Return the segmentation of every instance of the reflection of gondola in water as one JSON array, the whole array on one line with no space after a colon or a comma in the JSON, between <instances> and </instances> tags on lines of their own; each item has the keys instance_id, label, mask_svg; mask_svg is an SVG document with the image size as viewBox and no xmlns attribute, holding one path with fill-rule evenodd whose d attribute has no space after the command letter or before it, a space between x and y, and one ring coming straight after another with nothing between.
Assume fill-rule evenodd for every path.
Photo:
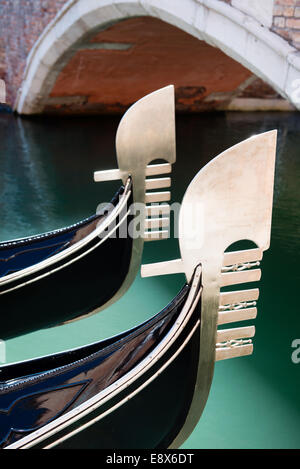
<instances>
[{"instance_id":1,"label":"reflection of gondola in water","mask_svg":"<svg viewBox=\"0 0 300 469\"><path fill-rule=\"evenodd\" d=\"M47 327L73 320L101 310L119 299L132 283L139 269L144 240L162 239L168 232L160 228L169 226L169 206L166 202L159 206L143 208L145 203L164 202L170 199L170 192L149 192L147 190L170 186L170 178L157 178L152 176L169 173L175 158L175 135L174 90L173 86L169 86L148 95L140 100L127 111L120 123L116 137L116 146L119 169L95 173L95 181L103 181L113 179L122 179L123 185L109 205L111 211L103 210L91 217L70 227L23 239L0 243L0 305L2 313L1 322L1 340L44 327ZM133 239L127 235L128 228L134 220L130 210L133 203L138 204L141 211L138 218L141 233ZM158 157L162 158L169 163L148 165ZM156 210L159 214L164 212L164 217L152 217ZM148 231L149 226L158 228L154 233Z\"/></svg>"},{"instance_id":2,"label":"reflection of gondola in water","mask_svg":"<svg viewBox=\"0 0 300 469\"><path fill-rule=\"evenodd\" d=\"M271 220L276 138L276 132L267 132L236 145L213 160L200 171L187 189L180 212L179 223L181 259L142 266L142 276L148 276L184 272L187 280L181 291L167 307L145 323L110 339L74 350L1 368L0 407L1 445L8 448L52 447L69 448L156 448L179 447L194 428L204 408L211 385L215 360L252 354L253 326L218 330L218 325L250 319L256 316L256 308L250 307L258 297L258 289L219 292L222 287L259 280L261 271L256 268L264 250L269 247ZM225 252L228 246L242 239L252 240L258 247L242 251ZM190 236L193 220L186 217L190 204L200 209L196 211L203 224Z\"/></svg>"}]
</instances>

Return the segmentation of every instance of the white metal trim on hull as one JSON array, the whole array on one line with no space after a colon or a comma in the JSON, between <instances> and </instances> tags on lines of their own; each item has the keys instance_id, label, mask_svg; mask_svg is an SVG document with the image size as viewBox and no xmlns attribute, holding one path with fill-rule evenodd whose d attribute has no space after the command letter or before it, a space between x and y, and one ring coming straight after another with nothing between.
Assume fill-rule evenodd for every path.
<instances>
[{"instance_id":1,"label":"white metal trim on hull","mask_svg":"<svg viewBox=\"0 0 300 469\"><path fill-rule=\"evenodd\" d=\"M195 276L189 292L188 297L180 314L173 326L164 338L149 355L144 359L128 373L124 376L92 398L38 430L8 446L4 449L25 449L33 447L37 444L58 432L104 404L139 378L155 364L172 345L179 336L186 326L198 303L202 292L201 283L201 267L198 267L195 272ZM51 447L56 445L63 440L59 440L51 445ZM99 415L98 420L106 415ZM201 322L198 320L197 328ZM64 436L64 441L69 436Z\"/></svg>"}]
</instances>

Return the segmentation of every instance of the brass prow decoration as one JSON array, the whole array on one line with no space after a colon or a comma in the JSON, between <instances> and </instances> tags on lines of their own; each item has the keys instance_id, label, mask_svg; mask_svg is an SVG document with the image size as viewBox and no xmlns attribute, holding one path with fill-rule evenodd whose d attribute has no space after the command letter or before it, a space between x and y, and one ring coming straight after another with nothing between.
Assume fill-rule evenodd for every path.
<instances>
[{"instance_id":1,"label":"brass prow decoration","mask_svg":"<svg viewBox=\"0 0 300 469\"><path fill-rule=\"evenodd\" d=\"M133 241L132 256L128 274L121 288L113 299L105 307L114 302L126 292L135 278L140 268L144 242L166 239L169 235L170 209L168 202L172 196L170 190L161 190L171 186L171 177L158 178L158 176L171 173L172 165L176 160L175 119L175 108L174 85L169 85L145 96L130 107L121 119L116 136L116 149L118 165L118 169L94 172L94 181L99 182L114 180L122 180L125 184L128 178L132 179L133 202L139 209L140 236L134 237ZM157 159L166 161L160 164L149 164Z\"/></svg>"},{"instance_id":2,"label":"brass prow decoration","mask_svg":"<svg viewBox=\"0 0 300 469\"><path fill-rule=\"evenodd\" d=\"M206 404L213 376L215 361L251 354L253 350L252 339L256 331L253 326L218 330L218 325L256 318L256 303L259 293L257 289L221 292L221 288L260 280L261 272L258 267L264 251L269 248L271 228L277 131L273 130L250 138L226 150L201 169L187 188L181 207L179 217L179 242L181 258L160 263L143 265L141 269L142 277L184 272L189 282L196 266L202 264L202 288L198 377L189 414L182 430L171 446L178 448L191 432L198 421ZM253 241L258 248L231 252L225 252L232 244L242 240Z\"/></svg>"}]
</instances>

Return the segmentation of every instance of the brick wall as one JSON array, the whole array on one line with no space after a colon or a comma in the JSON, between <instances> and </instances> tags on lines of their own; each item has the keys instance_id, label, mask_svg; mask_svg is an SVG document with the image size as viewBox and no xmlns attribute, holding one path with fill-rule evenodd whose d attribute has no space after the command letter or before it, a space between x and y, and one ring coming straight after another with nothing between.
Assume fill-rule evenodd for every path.
<instances>
[{"instance_id":1,"label":"brick wall","mask_svg":"<svg viewBox=\"0 0 300 469\"><path fill-rule=\"evenodd\" d=\"M300 0L274 0L273 17L273 22L271 30L285 39L292 45L300 50ZM230 4L232 4L232 0L218 0Z\"/></svg>"},{"instance_id":2,"label":"brick wall","mask_svg":"<svg viewBox=\"0 0 300 469\"><path fill-rule=\"evenodd\" d=\"M16 93L21 84L27 56L33 45L43 31L45 27L67 0L0 0L0 78L5 80L7 87L7 103L13 105L15 99Z\"/></svg>"},{"instance_id":3,"label":"brick wall","mask_svg":"<svg viewBox=\"0 0 300 469\"><path fill-rule=\"evenodd\" d=\"M13 107L17 92L22 82L23 75L27 57L32 47L46 26L53 18L61 7L68 1L66 0L0 0L0 78L5 80L7 87L7 103ZM284 38L300 50L300 0L274 0L274 13L272 30ZM219 0L229 4L233 3L237 0Z\"/></svg>"},{"instance_id":4,"label":"brick wall","mask_svg":"<svg viewBox=\"0 0 300 469\"><path fill-rule=\"evenodd\" d=\"M300 0L275 0L274 4L273 17L273 21L272 30L290 42L294 46L300 49Z\"/></svg>"}]
</instances>

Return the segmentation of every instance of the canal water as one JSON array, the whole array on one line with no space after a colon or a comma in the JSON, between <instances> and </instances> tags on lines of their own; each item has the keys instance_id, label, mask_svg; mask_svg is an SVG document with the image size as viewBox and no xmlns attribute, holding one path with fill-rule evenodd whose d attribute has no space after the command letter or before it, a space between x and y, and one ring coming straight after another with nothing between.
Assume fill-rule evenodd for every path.
<instances>
[{"instance_id":1,"label":"canal water","mask_svg":"<svg viewBox=\"0 0 300 469\"><path fill-rule=\"evenodd\" d=\"M250 357L222 361L217 363L209 399L201 419L193 433L183 445L185 449L206 448L300 448L300 364L294 358L300 357L292 345L297 338L300 342L299 273L300 117L298 113L213 113L177 116L177 159L172 175L172 202L180 202L187 186L198 170L211 159L222 151L252 135L278 128L278 143L271 248L265 253L262 265L263 276L259 286L261 293L258 305L258 316L255 322L254 354ZM93 171L117 167L114 144L119 117L52 118L24 119L3 112L0 116L0 240L4 241L43 232L71 224L93 213L100 202L109 201L118 187L118 182L93 183ZM168 303L179 290L184 280L183 275L143 279L138 276L130 289L121 300L98 315L66 325L40 331L10 340L5 343L6 362L10 363L83 345L107 337L136 325L154 314ZM144 263L171 259L179 256L177 239L146 243L143 258ZM1 310L1 315L10 314ZM26 314L25 308L19 314Z\"/></svg>"}]
</instances>

